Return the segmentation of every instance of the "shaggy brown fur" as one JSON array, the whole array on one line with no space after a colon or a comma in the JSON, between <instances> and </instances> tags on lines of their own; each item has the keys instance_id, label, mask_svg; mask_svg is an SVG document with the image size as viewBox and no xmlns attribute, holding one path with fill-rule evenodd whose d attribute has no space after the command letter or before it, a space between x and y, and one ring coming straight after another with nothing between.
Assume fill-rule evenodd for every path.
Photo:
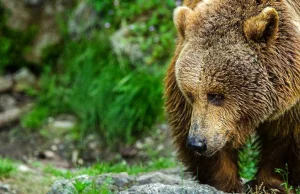
<instances>
[{"instance_id":1,"label":"shaggy brown fur","mask_svg":"<svg viewBox=\"0 0 300 194\"><path fill-rule=\"evenodd\" d=\"M212 185L218 189L229 192L242 192L242 186L238 172L237 154L239 149L245 141L255 130L261 139L261 158L259 164L259 170L255 180L258 186L262 184L268 188L277 188L283 192L282 183L282 178L275 173L275 168L284 168L286 162L290 170L289 180L292 185L300 185L300 161L300 63L300 24L300 0L184 0L184 7L177 8L174 13L174 21L178 31L177 47L165 79L165 87L166 107L174 141L178 149L178 157L201 183ZM207 143L207 151L201 154L196 153L186 147L187 136L197 136L205 139ZM223 96L219 99L212 99L211 96Z\"/></svg>"}]
</instances>

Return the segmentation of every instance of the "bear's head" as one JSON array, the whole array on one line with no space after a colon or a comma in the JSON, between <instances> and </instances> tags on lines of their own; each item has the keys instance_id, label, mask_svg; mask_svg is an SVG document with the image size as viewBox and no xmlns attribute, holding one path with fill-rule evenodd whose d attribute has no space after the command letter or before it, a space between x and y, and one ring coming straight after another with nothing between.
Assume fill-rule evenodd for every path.
<instances>
[{"instance_id":1,"label":"bear's head","mask_svg":"<svg viewBox=\"0 0 300 194\"><path fill-rule=\"evenodd\" d=\"M286 56L280 56L280 49L277 44L280 33L280 13L274 5L281 3L273 0L273 4L268 1L242 0L203 0L194 9L184 6L177 8L174 13L174 22L181 40L180 51L175 67L176 82L185 98L192 108L192 113L189 132L188 131L187 145L199 153L206 155L211 155L230 143L234 147L238 148L260 123L270 119L279 106L279 99L274 81L276 79L268 68L273 65L271 61L277 60L272 57L272 53L279 58L286 60Z\"/></svg>"}]
</instances>

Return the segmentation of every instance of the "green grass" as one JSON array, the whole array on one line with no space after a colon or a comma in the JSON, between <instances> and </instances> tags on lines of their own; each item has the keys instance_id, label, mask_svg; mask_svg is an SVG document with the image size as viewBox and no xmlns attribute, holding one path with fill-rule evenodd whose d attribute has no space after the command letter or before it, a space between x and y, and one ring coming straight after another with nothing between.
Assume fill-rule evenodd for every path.
<instances>
[{"instance_id":1,"label":"green grass","mask_svg":"<svg viewBox=\"0 0 300 194\"><path fill-rule=\"evenodd\" d=\"M16 170L16 166L14 162L8 159L2 158L0 158L0 179L3 178L10 176L12 172Z\"/></svg>"},{"instance_id":2,"label":"green grass","mask_svg":"<svg viewBox=\"0 0 300 194\"><path fill-rule=\"evenodd\" d=\"M169 158L165 158L159 157L161 158L154 159L144 164L140 164L128 165L125 161L117 164L103 163L96 164L90 167L84 168L78 168L78 169L74 171L60 170L51 166L48 166L44 168L44 173L49 173L57 177L61 177L69 179L82 175L96 176L99 175L107 173L115 173L126 172L131 175L135 175L141 173L154 171L167 168L175 167L177 164L174 159Z\"/></svg>"},{"instance_id":3,"label":"green grass","mask_svg":"<svg viewBox=\"0 0 300 194\"><path fill-rule=\"evenodd\" d=\"M46 119L49 114L49 111L47 107L39 106L38 106L25 115L23 117L21 121L21 126L28 129L37 130L42 124Z\"/></svg>"}]
</instances>

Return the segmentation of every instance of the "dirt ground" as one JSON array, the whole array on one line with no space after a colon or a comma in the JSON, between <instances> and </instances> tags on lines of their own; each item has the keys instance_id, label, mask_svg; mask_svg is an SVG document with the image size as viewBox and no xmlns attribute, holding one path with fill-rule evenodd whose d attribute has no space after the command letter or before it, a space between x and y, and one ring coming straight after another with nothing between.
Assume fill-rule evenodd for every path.
<instances>
[{"instance_id":1,"label":"dirt ground","mask_svg":"<svg viewBox=\"0 0 300 194\"><path fill-rule=\"evenodd\" d=\"M16 122L15 124L4 128L0 128L0 140L1 144L0 149L0 156L21 161L27 163L34 160L44 163L53 165L54 167L63 168L72 168L80 165L84 166L92 164L96 162L116 162L125 160L129 163L132 163L145 161L154 154L156 155L169 157L174 156L173 148L167 125L162 124L156 126L156 132L149 135L131 145L121 145L117 148L113 149L109 148L105 145L101 144L101 139L99 135L95 134L87 136L86 139L81 140L80 142L72 140L66 133L60 133L43 135L39 132L31 133L23 129Z\"/></svg>"}]
</instances>

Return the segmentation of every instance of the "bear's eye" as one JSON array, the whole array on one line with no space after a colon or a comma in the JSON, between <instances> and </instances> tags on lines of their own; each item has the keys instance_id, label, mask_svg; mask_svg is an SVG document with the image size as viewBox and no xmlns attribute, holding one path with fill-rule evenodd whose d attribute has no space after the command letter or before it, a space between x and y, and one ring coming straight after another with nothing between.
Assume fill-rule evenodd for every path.
<instances>
[{"instance_id":1,"label":"bear's eye","mask_svg":"<svg viewBox=\"0 0 300 194\"><path fill-rule=\"evenodd\" d=\"M211 93L207 94L207 98L208 102L209 102L214 105L217 106L221 106L223 104L224 100L224 95L220 94Z\"/></svg>"}]
</instances>

